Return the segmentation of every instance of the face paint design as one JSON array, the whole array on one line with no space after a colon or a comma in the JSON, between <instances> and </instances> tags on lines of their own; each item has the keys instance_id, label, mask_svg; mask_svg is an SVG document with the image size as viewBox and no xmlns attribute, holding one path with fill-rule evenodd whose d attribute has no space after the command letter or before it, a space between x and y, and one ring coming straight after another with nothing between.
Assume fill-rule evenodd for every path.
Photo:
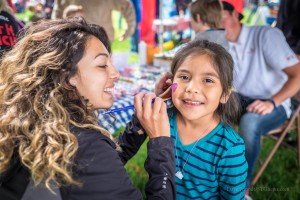
<instances>
[{"instance_id":1,"label":"face paint design","mask_svg":"<svg viewBox=\"0 0 300 200\"><path fill-rule=\"evenodd\" d=\"M172 88L172 94L176 91L177 87L177 83L172 83L171 90Z\"/></svg>"}]
</instances>

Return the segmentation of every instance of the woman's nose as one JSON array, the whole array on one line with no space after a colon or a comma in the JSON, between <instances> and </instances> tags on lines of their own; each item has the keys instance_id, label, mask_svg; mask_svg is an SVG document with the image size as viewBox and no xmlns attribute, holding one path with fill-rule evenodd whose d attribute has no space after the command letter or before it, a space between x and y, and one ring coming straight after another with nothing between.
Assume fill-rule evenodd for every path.
<instances>
[{"instance_id":1,"label":"woman's nose","mask_svg":"<svg viewBox=\"0 0 300 200\"><path fill-rule=\"evenodd\" d=\"M120 75L119 71L118 71L114 65L113 66L112 61L110 61L108 65L110 66L108 68L109 72L108 70L109 76L110 78L116 81L117 80L119 79Z\"/></svg>"},{"instance_id":2,"label":"woman's nose","mask_svg":"<svg viewBox=\"0 0 300 200\"><path fill-rule=\"evenodd\" d=\"M120 78L120 74L119 71L114 67L116 66L111 65L110 69L109 70L109 77L115 81L119 79Z\"/></svg>"},{"instance_id":3,"label":"woman's nose","mask_svg":"<svg viewBox=\"0 0 300 200\"><path fill-rule=\"evenodd\" d=\"M116 80L118 80L120 76L120 74L117 69L113 66L111 71L110 74L111 79Z\"/></svg>"}]
</instances>

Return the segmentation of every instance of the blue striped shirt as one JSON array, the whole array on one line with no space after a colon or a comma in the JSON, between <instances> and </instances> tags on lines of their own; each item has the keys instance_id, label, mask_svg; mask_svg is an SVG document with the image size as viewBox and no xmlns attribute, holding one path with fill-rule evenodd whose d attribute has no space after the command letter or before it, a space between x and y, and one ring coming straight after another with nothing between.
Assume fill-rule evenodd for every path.
<instances>
[{"instance_id":1,"label":"blue striped shirt","mask_svg":"<svg viewBox=\"0 0 300 200\"><path fill-rule=\"evenodd\" d=\"M182 170L182 166L185 165L183 171L183 179L176 178L177 200L186 199L243 199L244 197L246 183L245 182L247 174L248 165L245 158L245 146L243 141L233 129L229 126L221 123L207 135L204 138L200 139L193 149L194 143L187 145L183 145L177 133L176 113L172 113L175 115L170 116L171 136L174 140L175 144L176 172ZM192 152L189 151L193 148Z\"/></svg>"}]
</instances>

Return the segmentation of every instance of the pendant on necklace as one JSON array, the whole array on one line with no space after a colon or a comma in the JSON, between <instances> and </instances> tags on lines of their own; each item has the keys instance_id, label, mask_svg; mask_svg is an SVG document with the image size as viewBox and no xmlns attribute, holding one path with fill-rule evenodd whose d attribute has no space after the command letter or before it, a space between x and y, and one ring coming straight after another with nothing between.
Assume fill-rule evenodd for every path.
<instances>
[{"instance_id":1,"label":"pendant on necklace","mask_svg":"<svg viewBox=\"0 0 300 200\"><path fill-rule=\"evenodd\" d=\"M181 180L182 180L184 176L183 175L181 171L177 171L175 174L175 176Z\"/></svg>"}]
</instances>

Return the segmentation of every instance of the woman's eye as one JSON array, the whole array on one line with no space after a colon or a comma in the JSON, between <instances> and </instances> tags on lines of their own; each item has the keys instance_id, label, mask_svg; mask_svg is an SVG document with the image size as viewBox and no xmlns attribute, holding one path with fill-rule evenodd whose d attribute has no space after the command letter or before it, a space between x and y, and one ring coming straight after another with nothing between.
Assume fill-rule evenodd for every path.
<instances>
[{"instance_id":1,"label":"woman's eye","mask_svg":"<svg viewBox=\"0 0 300 200\"><path fill-rule=\"evenodd\" d=\"M101 65L100 65L97 67L104 68L108 66L105 64Z\"/></svg>"}]
</instances>

